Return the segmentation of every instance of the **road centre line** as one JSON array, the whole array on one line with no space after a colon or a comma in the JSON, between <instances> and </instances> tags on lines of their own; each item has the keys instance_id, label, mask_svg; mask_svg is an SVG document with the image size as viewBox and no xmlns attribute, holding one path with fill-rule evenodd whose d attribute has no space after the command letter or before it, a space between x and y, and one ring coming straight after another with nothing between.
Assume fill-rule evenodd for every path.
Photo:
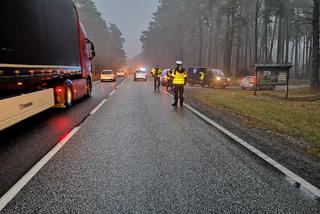
<instances>
[{"instance_id":1,"label":"road centre line","mask_svg":"<svg viewBox=\"0 0 320 214\"><path fill-rule=\"evenodd\" d=\"M90 112L90 115L94 115L103 105L107 100L105 99L103 100L102 100L100 104L94 109Z\"/></svg>"},{"instance_id":2,"label":"road centre line","mask_svg":"<svg viewBox=\"0 0 320 214\"><path fill-rule=\"evenodd\" d=\"M67 134L56 146L52 149L38 162L12 187L0 198L0 211L4 209L7 204L19 193L24 186L28 184L31 179L52 159L58 151L60 151L63 147L80 129L80 127L75 127L72 131Z\"/></svg>"},{"instance_id":3,"label":"road centre line","mask_svg":"<svg viewBox=\"0 0 320 214\"><path fill-rule=\"evenodd\" d=\"M316 187L296 174L291 171L262 152L251 145L234 134L228 130L224 128L218 124L189 105L185 104L183 105L193 113L217 129L221 132L226 135L234 141L238 143L250 151L281 172L290 179L294 181L295 183L300 185L311 193L315 198L315 199L320 200L320 190ZM162 89L163 92L168 95L172 97L173 97L173 95Z\"/></svg>"}]
</instances>

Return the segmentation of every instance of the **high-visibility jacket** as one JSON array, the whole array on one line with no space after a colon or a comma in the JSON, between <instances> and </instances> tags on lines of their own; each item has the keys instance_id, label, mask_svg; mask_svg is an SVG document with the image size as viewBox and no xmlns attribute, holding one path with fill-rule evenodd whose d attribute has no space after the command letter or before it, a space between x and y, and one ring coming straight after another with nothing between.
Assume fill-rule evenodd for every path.
<instances>
[{"instance_id":1,"label":"high-visibility jacket","mask_svg":"<svg viewBox=\"0 0 320 214\"><path fill-rule=\"evenodd\" d=\"M168 70L170 71L167 71L167 75L165 76L167 76L167 80L171 80L172 76L172 72L173 74L172 70Z\"/></svg>"},{"instance_id":2,"label":"high-visibility jacket","mask_svg":"<svg viewBox=\"0 0 320 214\"><path fill-rule=\"evenodd\" d=\"M159 67L158 69L154 68L153 68L151 72L154 77L158 77L161 76L162 72L162 71Z\"/></svg>"},{"instance_id":3,"label":"high-visibility jacket","mask_svg":"<svg viewBox=\"0 0 320 214\"><path fill-rule=\"evenodd\" d=\"M200 72L200 80L203 81L204 81L205 77L205 73L204 72Z\"/></svg>"},{"instance_id":4,"label":"high-visibility jacket","mask_svg":"<svg viewBox=\"0 0 320 214\"><path fill-rule=\"evenodd\" d=\"M187 76L185 71L181 73L175 70L175 72L174 70L172 74L173 80L173 85L185 85L185 80Z\"/></svg>"}]
</instances>

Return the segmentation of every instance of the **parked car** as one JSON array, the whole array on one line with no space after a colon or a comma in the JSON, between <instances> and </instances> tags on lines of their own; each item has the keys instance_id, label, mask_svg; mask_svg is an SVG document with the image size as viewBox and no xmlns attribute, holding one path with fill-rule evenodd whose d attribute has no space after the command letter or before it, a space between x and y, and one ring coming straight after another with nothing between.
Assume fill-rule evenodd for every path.
<instances>
[{"instance_id":1,"label":"parked car","mask_svg":"<svg viewBox=\"0 0 320 214\"><path fill-rule=\"evenodd\" d=\"M137 70L134 74L134 81L141 80L147 81L147 73L145 69L141 69Z\"/></svg>"},{"instance_id":2,"label":"parked car","mask_svg":"<svg viewBox=\"0 0 320 214\"><path fill-rule=\"evenodd\" d=\"M102 70L101 75L101 79L102 83L104 81L116 81L117 76L116 75L112 70Z\"/></svg>"},{"instance_id":3,"label":"parked car","mask_svg":"<svg viewBox=\"0 0 320 214\"><path fill-rule=\"evenodd\" d=\"M194 67L188 67L188 75L187 80L190 86L199 85L203 84L202 83L200 79L200 72L204 72L205 76L204 85L206 85L213 88L216 87L227 88L225 87L229 86L230 79L226 77L222 70L218 69L213 69L209 67L192 66Z\"/></svg>"},{"instance_id":4,"label":"parked car","mask_svg":"<svg viewBox=\"0 0 320 214\"><path fill-rule=\"evenodd\" d=\"M125 77L125 71L121 70L118 70L117 73L117 77Z\"/></svg>"},{"instance_id":5,"label":"parked car","mask_svg":"<svg viewBox=\"0 0 320 214\"><path fill-rule=\"evenodd\" d=\"M163 70L161 75L160 78L161 84L164 86L166 86L168 82L167 75L167 74L170 70L171 69L167 69Z\"/></svg>"},{"instance_id":6,"label":"parked car","mask_svg":"<svg viewBox=\"0 0 320 214\"><path fill-rule=\"evenodd\" d=\"M256 79L256 77L254 76L246 76L240 80L240 87L244 90L249 89L251 90L255 89ZM257 90L274 90L276 86L274 85L258 85L257 88Z\"/></svg>"}]
</instances>

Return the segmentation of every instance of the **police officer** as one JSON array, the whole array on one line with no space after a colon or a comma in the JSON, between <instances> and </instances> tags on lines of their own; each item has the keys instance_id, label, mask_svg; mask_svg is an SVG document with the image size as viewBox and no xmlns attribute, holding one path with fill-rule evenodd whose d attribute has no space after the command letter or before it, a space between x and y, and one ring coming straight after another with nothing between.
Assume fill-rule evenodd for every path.
<instances>
[{"instance_id":1,"label":"police officer","mask_svg":"<svg viewBox=\"0 0 320 214\"><path fill-rule=\"evenodd\" d=\"M167 85L166 89L168 90L170 86L171 90L172 91L173 91L172 78L173 69L171 67L167 72L166 77L167 75Z\"/></svg>"},{"instance_id":2,"label":"police officer","mask_svg":"<svg viewBox=\"0 0 320 214\"><path fill-rule=\"evenodd\" d=\"M200 74L200 78L201 86L204 87L205 85L205 73L203 71L199 71L201 72L198 74Z\"/></svg>"},{"instance_id":3,"label":"police officer","mask_svg":"<svg viewBox=\"0 0 320 214\"><path fill-rule=\"evenodd\" d=\"M152 72L151 72L154 79L154 91L158 90L159 92L160 90L160 77L162 73L162 70L161 70L159 65L155 65L155 66L152 70Z\"/></svg>"},{"instance_id":4,"label":"police officer","mask_svg":"<svg viewBox=\"0 0 320 214\"><path fill-rule=\"evenodd\" d=\"M184 92L184 86L186 83L186 79L187 77L185 69L182 66L182 62L180 61L178 61L176 62L177 66L173 71L172 75L173 81L172 81L174 88L174 98L175 102L172 105L172 106L177 107L177 105L180 98L180 106L183 106L184 98L183 96Z\"/></svg>"}]
</instances>

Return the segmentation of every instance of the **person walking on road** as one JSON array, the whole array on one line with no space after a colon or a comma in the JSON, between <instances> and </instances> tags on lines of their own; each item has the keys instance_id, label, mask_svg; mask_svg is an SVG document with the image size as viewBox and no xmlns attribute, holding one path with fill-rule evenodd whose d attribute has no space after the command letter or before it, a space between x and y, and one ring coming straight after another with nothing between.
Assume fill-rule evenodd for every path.
<instances>
[{"instance_id":1,"label":"person walking on road","mask_svg":"<svg viewBox=\"0 0 320 214\"><path fill-rule=\"evenodd\" d=\"M162 73L162 70L161 70L159 65L155 65L155 66L152 70L152 72L151 72L154 79L154 91L158 91L156 90L160 91L160 77Z\"/></svg>"},{"instance_id":2,"label":"person walking on road","mask_svg":"<svg viewBox=\"0 0 320 214\"><path fill-rule=\"evenodd\" d=\"M171 90L172 91L173 91L172 78L173 69L171 68L167 71L166 75L167 79L167 87L166 88L168 92L170 86Z\"/></svg>"},{"instance_id":3,"label":"person walking on road","mask_svg":"<svg viewBox=\"0 0 320 214\"><path fill-rule=\"evenodd\" d=\"M172 105L172 106L177 107L177 105L180 98L180 104L181 108L183 106L184 98L183 96L184 92L184 86L186 83L187 75L185 70L182 66L183 63L180 61L178 61L176 62L177 66L173 71L172 76L173 80L172 81L174 88L174 98L175 102Z\"/></svg>"}]
</instances>

